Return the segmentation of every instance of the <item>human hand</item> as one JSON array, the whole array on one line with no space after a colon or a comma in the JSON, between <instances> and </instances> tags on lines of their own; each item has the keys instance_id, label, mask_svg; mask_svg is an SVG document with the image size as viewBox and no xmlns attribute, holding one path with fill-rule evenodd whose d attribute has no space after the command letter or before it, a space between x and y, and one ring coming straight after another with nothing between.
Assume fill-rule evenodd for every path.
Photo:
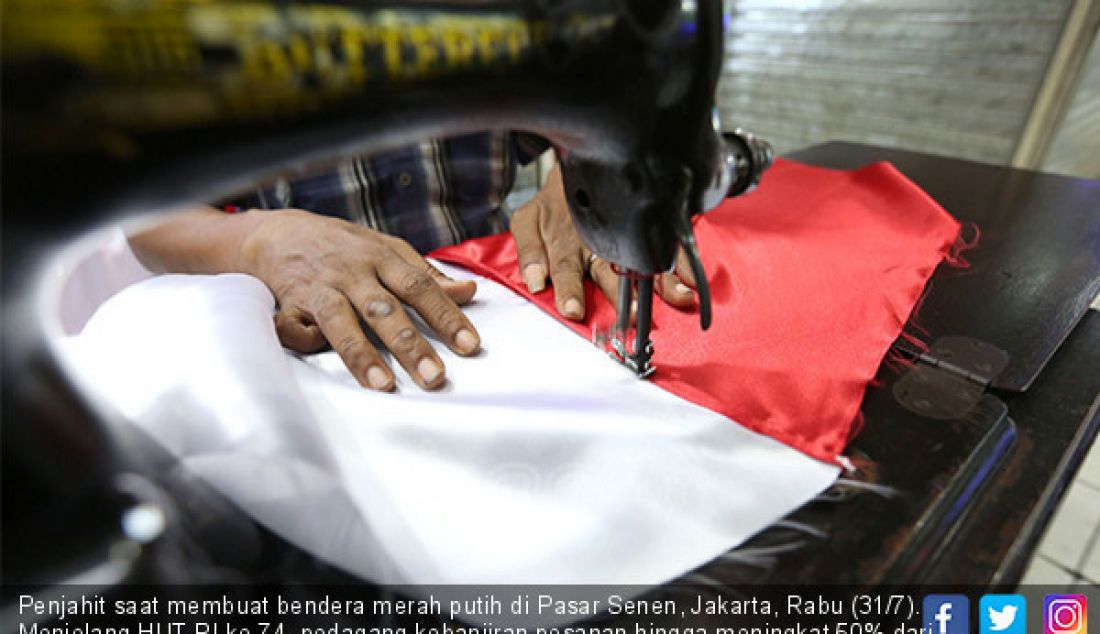
<instances>
[{"instance_id":1,"label":"human hand","mask_svg":"<svg viewBox=\"0 0 1100 634\"><path fill-rule=\"evenodd\" d=\"M453 281L428 263L405 241L341 220L292 209L273 211L256 211L252 229L241 239L237 268L262 280L275 295L279 306L274 322L282 344L302 353L317 352L328 342L361 385L386 392L395 388L395 377L359 324L362 318L418 385L426 390L440 387L445 381L443 362L403 309L405 303L419 314L451 350L464 357L476 353L480 345L479 334L458 306L469 302L477 290L474 281Z\"/></svg>"},{"instance_id":2,"label":"human hand","mask_svg":"<svg viewBox=\"0 0 1100 634\"><path fill-rule=\"evenodd\" d=\"M585 247L572 221L565 196L559 167L555 165L542 189L512 216L511 231L516 243L519 267L525 284L531 293L544 291L548 274L554 288L556 308L563 317L576 321L584 320L585 312L583 280L590 276L615 306L618 295L618 275L613 271L610 263L595 256ZM690 307L695 301L693 289L695 282L689 263L681 250L674 272L659 275L654 284L657 294L666 302L677 307Z\"/></svg>"}]
</instances>

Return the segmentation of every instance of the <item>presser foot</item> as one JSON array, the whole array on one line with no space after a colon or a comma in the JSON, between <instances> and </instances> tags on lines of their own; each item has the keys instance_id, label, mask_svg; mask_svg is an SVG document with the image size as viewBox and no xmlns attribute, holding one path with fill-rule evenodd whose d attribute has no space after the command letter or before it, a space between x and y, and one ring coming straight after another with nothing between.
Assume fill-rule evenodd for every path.
<instances>
[{"instance_id":1,"label":"presser foot","mask_svg":"<svg viewBox=\"0 0 1100 634\"><path fill-rule=\"evenodd\" d=\"M617 323L611 334L609 356L627 367L640 378L645 378L653 374L656 369L652 362L654 351L653 344L649 337L652 321L652 310L654 278L650 276L639 276L628 271L620 272L619 295L617 306ZM633 345L628 345L628 335L632 312L634 312L636 325Z\"/></svg>"},{"instance_id":2,"label":"presser foot","mask_svg":"<svg viewBox=\"0 0 1100 634\"><path fill-rule=\"evenodd\" d=\"M639 378L647 378L655 372L656 366L652 363L653 349L653 344L651 340L646 340L638 353L630 353L623 337L617 334L611 337L609 356L628 368Z\"/></svg>"}]
</instances>

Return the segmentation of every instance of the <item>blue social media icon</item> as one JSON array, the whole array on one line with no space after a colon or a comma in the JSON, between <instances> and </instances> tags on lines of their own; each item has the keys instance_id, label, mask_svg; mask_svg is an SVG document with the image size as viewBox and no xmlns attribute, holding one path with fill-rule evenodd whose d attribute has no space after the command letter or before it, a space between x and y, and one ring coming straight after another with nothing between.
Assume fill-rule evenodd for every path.
<instances>
[{"instance_id":1,"label":"blue social media icon","mask_svg":"<svg viewBox=\"0 0 1100 634\"><path fill-rule=\"evenodd\" d=\"M923 601L922 610L924 634L969 634L969 599L964 595L927 595Z\"/></svg>"},{"instance_id":2,"label":"blue social media icon","mask_svg":"<svg viewBox=\"0 0 1100 634\"><path fill-rule=\"evenodd\" d=\"M1026 634L1026 600L1023 596L1016 594L992 594L983 596L980 601L979 616L980 634Z\"/></svg>"}]
</instances>

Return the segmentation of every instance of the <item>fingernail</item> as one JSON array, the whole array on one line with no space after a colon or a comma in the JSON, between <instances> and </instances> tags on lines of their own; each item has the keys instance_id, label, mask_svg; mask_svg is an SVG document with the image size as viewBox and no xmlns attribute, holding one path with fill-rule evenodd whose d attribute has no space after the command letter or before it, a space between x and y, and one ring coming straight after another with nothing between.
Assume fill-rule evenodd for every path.
<instances>
[{"instance_id":1,"label":"fingernail","mask_svg":"<svg viewBox=\"0 0 1100 634\"><path fill-rule=\"evenodd\" d=\"M691 293L691 289L686 285L681 282L677 282L675 286L675 291L679 294L687 294Z\"/></svg>"},{"instance_id":2,"label":"fingernail","mask_svg":"<svg viewBox=\"0 0 1100 634\"><path fill-rule=\"evenodd\" d=\"M633 300L631 303L631 314L636 314L638 306L638 304L637 300Z\"/></svg>"},{"instance_id":3,"label":"fingernail","mask_svg":"<svg viewBox=\"0 0 1100 634\"><path fill-rule=\"evenodd\" d=\"M533 263L526 266L523 270L522 274L525 284L530 292L535 293L542 291L545 287L545 280L546 274L542 266L536 263Z\"/></svg>"},{"instance_id":4,"label":"fingernail","mask_svg":"<svg viewBox=\"0 0 1100 634\"><path fill-rule=\"evenodd\" d=\"M386 372L378 366L371 366L367 372L367 381L371 388L378 390L386 390L389 385L389 379Z\"/></svg>"},{"instance_id":5,"label":"fingernail","mask_svg":"<svg viewBox=\"0 0 1100 634\"><path fill-rule=\"evenodd\" d=\"M562 312L566 317L578 319L583 317L583 310L580 301L575 298L569 298L564 304Z\"/></svg>"},{"instance_id":6,"label":"fingernail","mask_svg":"<svg viewBox=\"0 0 1100 634\"><path fill-rule=\"evenodd\" d=\"M459 330L455 337L455 341L458 348L465 353L470 353L477 349L478 343L476 336L468 329L464 328Z\"/></svg>"},{"instance_id":7,"label":"fingernail","mask_svg":"<svg viewBox=\"0 0 1100 634\"><path fill-rule=\"evenodd\" d=\"M431 385L442 373L442 369L434 360L429 357L424 357L419 362L417 366L417 370L425 384Z\"/></svg>"}]
</instances>

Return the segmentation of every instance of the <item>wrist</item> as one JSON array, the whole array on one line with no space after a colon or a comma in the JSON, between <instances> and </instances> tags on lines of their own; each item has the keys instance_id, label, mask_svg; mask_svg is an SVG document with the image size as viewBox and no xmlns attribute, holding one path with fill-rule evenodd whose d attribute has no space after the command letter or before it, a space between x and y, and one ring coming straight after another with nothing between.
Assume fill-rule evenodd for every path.
<instances>
[{"instance_id":1,"label":"wrist","mask_svg":"<svg viewBox=\"0 0 1100 634\"><path fill-rule=\"evenodd\" d=\"M260 229L277 212L255 209L250 209L246 211L226 216L228 244L228 252L231 257L227 258L230 268L235 272L258 276L260 259L262 255L264 244Z\"/></svg>"}]
</instances>

